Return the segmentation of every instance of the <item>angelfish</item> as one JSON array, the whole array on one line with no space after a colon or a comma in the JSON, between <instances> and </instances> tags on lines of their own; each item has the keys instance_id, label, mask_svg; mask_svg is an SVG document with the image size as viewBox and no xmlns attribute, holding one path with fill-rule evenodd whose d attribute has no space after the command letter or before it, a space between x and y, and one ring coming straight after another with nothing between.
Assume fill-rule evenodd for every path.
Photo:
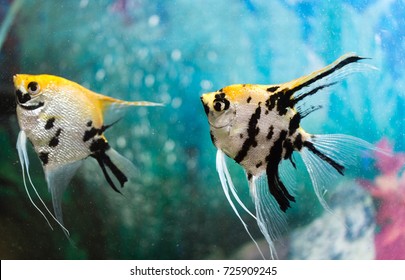
<instances>
[{"instance_id":1,"label":"angelfish","mask_svg":"<svg viewBox=\"0 0 405 280\"><path fill-rule=\"evenodd\" d=\"M216 166L225 195L251 238L256 243L239 213L231 197L256 220L270 247L271 256L275 258L274 239L280 235L280 228L285 226L284 212L296 201L292 188L287 182L291 176L279 167L290 161L292 167L297 168L292 153L299 152L310 176L314 190L322 205L329 209L323 197L324 191L336 175L344 175L345 165L353 163L356 159L356 153L364 149L373 149L372 145L365 141L355 137L341 134L324 135L310 134L301 127L301 120L321 106L302 106L305 99L337 83L352 73L375 69L373 66L360 62L365 58L349 53L322 69L287 83L270 85L238 84L227 86L215 92L203 94L201 99L209 123L211 140L217 149ZM243 167L247 176L250 193L255 205L255 215L250 211L240 199L237 194L227 167L225 154Z\"/></svg>"},{"instance_id":2,"label":"angelfish","mask_svg":"<svg viewBox=\"0 0 405 280\"><path fill-rule=\"evenodd\" d=\"M64 227L61 206L62 196L73 176L84 160L89 157L96 159L108 183L115 191L119 192L118 183L122 188L136 170L132 163L112 148L104 135L104 131L113 124L104 124L104 117L105 113L131 106L158 106L162 104L142 101L136 102L130 102L116 99L93 92L76 83L60 77L49 75L33 75L17 74L13 78L16 91L17 115L20 130L16 146L22 168L24 187L32 204L44 217L48 223L52 227L44 212L36 205L29 193L26 180L26 174L33 189L46 210L62 228L65 234L69 235L68 230ZM50 194L51 192L54 216L50 211L39 195L30 177L29 168L29 161L26 147L27 137L32 144L42 164Z\"/></svg>"}]
</instances>

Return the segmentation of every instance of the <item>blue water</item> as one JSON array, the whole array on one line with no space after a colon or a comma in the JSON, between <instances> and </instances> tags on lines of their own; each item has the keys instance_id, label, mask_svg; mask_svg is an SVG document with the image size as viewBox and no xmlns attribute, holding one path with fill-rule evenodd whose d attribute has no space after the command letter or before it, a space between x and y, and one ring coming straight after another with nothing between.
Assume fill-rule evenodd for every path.
<instances>
[{"instance_id":1,"label":"blue water","mask_svg":"<svg viewBox=\"0 0 405 280\"><path fill-rule=\"evenodd\" d=\"M312 100L323 104L323 109L304 120L303 127L311 133L346 133L374 142L386 137L394 144L397 151L405 150L404 132L405 78L405 4L403 0L325 1L298 0L274 1L258 0L152 1L132 0L26 1L19 11L2 48L0 58L2 90L11 93L11 76L16 73L46 73L62 76L103 94L130 100L145 100L166 103L165 108L134 108L106 134L111 144L138 167L142 175L121 196L108 189L96 165L87 164L72 183L63 203L65 222L78 246L73 248L58 228L53 232L30 204L23 188L17 156L13 149L18 129L15 116L12 112L2 115L1 139L8 149L0 154L2 167L1 217L7 227L1 234L5 237L1 244L3 258L135 258L164 259L233 258L235 252L250 240L224 197L215 168L215 148L210 140L208 124L199 98L202 93L216 90L232 83L251 83L266 84L286 82L324 66L349 51L371 59L367 62L377 67L379 71L355 75L342 84ZM305 171L300 170L301 181L298 198L289 214L291 230L310 222L323 212L312 193ZM50 201L40 164L35 154L31 152L32 170L36 184L49 205ZM249 204L250 200L244 175L240 167L232 164L231 171L242 198ZM376 175L366 159L361 168L352 178ZM0 4L0 23L5 18L11 2L2 0ZM261 235L253 220L245 216L253 233L260 240ZM13 98L7 98L7 109L13 106Z\"/></svg>"}]
</instances>

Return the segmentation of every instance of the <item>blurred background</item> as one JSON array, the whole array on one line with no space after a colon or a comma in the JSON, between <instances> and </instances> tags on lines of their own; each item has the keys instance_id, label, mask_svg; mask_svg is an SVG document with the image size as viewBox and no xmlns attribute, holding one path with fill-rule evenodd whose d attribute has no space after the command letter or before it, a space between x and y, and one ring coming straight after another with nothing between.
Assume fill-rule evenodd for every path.
<instances>
[{"instance_id":1,"label":"blurred background","mask_svg":"<svg viewBox=\"0 0 405 280\"><path fill-rule=\"evenodd\" d=\"M359 159L359 164L331 188L326 198L334 214L324 212L315 196L307 173L300 164L297 173L297 201L287 213L289 227L277 246L280 259L405 259L405 177L404 172L405 128L405 0L364 0L324 1L302 0L216 0L194 1L132 0L66 1L0 0L0 259L238 259L261 258L224 196L215 167L215 148L211 142L207 120L200 102L200 94L235 83L253 83L268 84L286 82L322 67L349 51L371 59L366 62L378 67L379 71L353 75L346 81L306 102L324 107L305 119L302 126L310 133L345 133L362 138L392 152L392 157L367 153ZM65 223L76 246L71 245L55 223L53 231L30 202L23 187L22 174L15 146L19 129L15 113L15 100L12 78L15 73L46 74L59 75L105 95L128 100L143 100L166 103L164 108L132 108L119 123L106 132L110 144L138 167L141 175L119 195L109 187L94 160L89 158L73 180L64 196L63 207ZM42 197L51 209L51 201L40 162L29 143L30 169L33 180ZM253 207L243 169L229 160L231 172L240 197L249 207ZM267 246L254 220L248 215L243 215L253 235L266 250Z\"/></svg>"}]
</instances>

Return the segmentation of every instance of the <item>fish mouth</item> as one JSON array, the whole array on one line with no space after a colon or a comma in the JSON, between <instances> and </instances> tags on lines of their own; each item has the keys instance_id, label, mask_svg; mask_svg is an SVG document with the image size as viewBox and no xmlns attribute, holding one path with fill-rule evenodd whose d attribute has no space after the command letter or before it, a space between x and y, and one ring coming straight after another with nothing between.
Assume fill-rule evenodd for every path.
<instances>
[{"instance_id":1,"label":"fish mouth","mask_svg":"<svg viewBox=\"0 0 405 280\"><path fill-rule=\"evenodd\" d=\"M31 110L35 110L44 106L45 103L43 102L39 102L35 104L31 105L27 105L21 104L18 102L17 102L19 106L26 110L33 111Z\"/></svg>"},{"instance_id":2,"label":"fish mouth","mask_svg":"<svg viewBox=\"0 0 405 280\"><path fill-rule=\"evenodd\" d=\"M26 92L24 93L21 89L17 89L16 91L17 103L20 104L20 105L25 103L31 100L31 96Z\"/></svg>"},{"instance_id":3,"label":"fish mouth","mask_svg":"<svg viewBox=\"0 0 405 280\"><path fill-rule=\"evenodd\" d=\"M229 123L227 124L220 125L216 125L210 121L209 120L209 124L214 128L217 129L221 129L229 125Z\"/></svg>"},{"instance_id":4,"label":"fish mouth","mask_svg":"<svg viewBox=\"0 0 405 280\"><path fill-rule=\"evenodd\" d=\"M208 115L210 111L210 109L208 105L204 100L204 98L202 95L200 98L204 108L204 110L207 116L208 116Z\"/></svg>"},{"instance_id":5,"label":"fish mouth","mask_svg":"<svg viewBox=\"0 0 405 280\"><path fill-rule=\"evenodd\" d=\"M26 110L35 110L43 106L44 106L44 102L41 101L36 103L32 102L29 102L33 99L32 98L29 93L25 92L20 88L16 90L16 98L17 104L21 107ZM31 103L31 105L28 105L28 103Z\"/></svg>"}]
</instances>

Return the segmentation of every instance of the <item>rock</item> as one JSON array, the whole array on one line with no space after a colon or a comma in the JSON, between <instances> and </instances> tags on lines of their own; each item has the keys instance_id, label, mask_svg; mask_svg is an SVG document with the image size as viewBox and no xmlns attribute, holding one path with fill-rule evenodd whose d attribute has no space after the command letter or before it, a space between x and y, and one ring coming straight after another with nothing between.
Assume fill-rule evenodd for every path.
<instances>
[{"instance_id":1,"label":"rock","mask_svg":"<svg viewBox=\"0 0 405 280\"><path fill-rule=\"evenodd\" d=\"M289 259L375 259L374 236L375 225L374 218L374 206L371 198L361 187L354 183L348 182L339 185L331 196L329 204L333 213L327 211L308 225L292 232L290 236L290 244Z\"/></svg>"}]
</instances>

